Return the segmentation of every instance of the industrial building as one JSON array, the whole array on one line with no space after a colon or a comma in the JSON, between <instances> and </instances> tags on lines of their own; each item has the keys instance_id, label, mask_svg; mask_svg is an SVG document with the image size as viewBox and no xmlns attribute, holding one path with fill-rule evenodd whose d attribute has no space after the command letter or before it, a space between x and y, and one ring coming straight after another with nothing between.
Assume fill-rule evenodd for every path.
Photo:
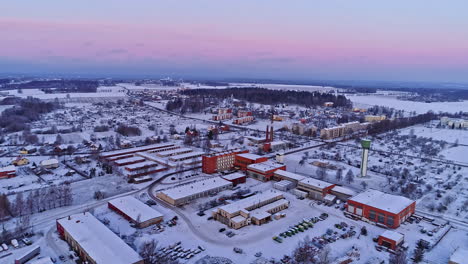
<instances>
[{"instance_id":1,"label":"industrial building","mask_svg":"<svg viewBox=\"0 0 468 264\"><path fill-rule=\"evenodd\" d=\"M234 167L236 167L243 171L245 171L247 170L247 166L251 164L259 163L267 161L268 159L267 157L263 157L255 154L248 153L244 153L242 154L236 154L235 158Z\"/></svg>"},{"instance_id":2,"label":"industrial building","mask_svg":"<svg viewBox=\"0 0 468 264\"><path fill-rule=\"evenodd\" d=\"M181 205L186 204L195 199L218 193L224 190L231 189L233 185L231 182L226 180L219 177L211 178L182 185L177 186L173 188L159 191L156 195L158 198L172 205L177 206Z\"/></svg>"},{"instance_id":3,"label":"industrial building","mask_svg":"<svg viewBox=\"0 0 468 264\"><path fill-rule=\"evenodd\" d=\"M117 166L122 166L144 162L145 160L144 158L136 156L132 156L132 157L115 160L114 163Z\"/></svg>"},{"instance_id":4,"label":"industrial building","mask_svg":"<svg viewBox=\"0 0 468 264\"><path fill-rule=\"evenodd\" d=\"M5 167L0 168L0 179L9 178L15 177L16 175L16 167L14 165L10 165Z\"/></svg>"},{"instance_id":5,"label":"industrial building","mask_svg":"<svg viewBox=\"0 0 468 264\"><path fill-rule=\"evenodd\" d=\"M388 194L375 190L369 189L349 199L348 198L346 213L363 218L375 223L381 225L391 228L396 228L413 214L415 211L416 202L407 198L400 196Z\"/></svg>"},{"instance_id":6,"label":"industrial building","mask_svg":"<svg viewBox=\"0 0 468 264\"><path fill-rule=\"evenodd\" d=\"M281 192L271 190L266 192L259 194L225 205L213 210L212 215L214 219L221 222L234 229L238 229L251 224L260 225L266 223L271 220L272 215L289 207L289 201L285 199Z\"/></svg>"},{"instance_id":7,"label":"industrial building","mask_svg":"<svg viewBox=\"0 0 468 264\"><path fill-rule=\"evenodd\" d=\"M273 179L278 181L285 180L292 182L294 185L296 188L299 182L300 181L306 178L306 177L295 173L289 172L285 170L276 170L274 173Z\"/></svg>"},{"instance_id":8,"label":"industrial building","mask_svg":"<svg viewBox=\"0 0 468 264\"><path fill-rule=\"evenodd\" d=\"M119 198L108 201L108 207L113 210L138 227L143 228L155 224L160 223L163 219L163 215L159 212L145 204L139 200L132 196L127 196Z\"/></svg>"},{"instance_id":9,"label":"industrial building","mask_svg":"<svg viewBox=\"0 0 468 264\"><path fill-rule=\"evenodd\" d=\"M169 158L170 161L175 162L179 162L191 159L196 159L201 157L206 153L201 151L197 151L195 152L190 152L188 153L171 156Z\"/></svg>"},{"instance_id":10,"label":"industrial building","mask_svg":"<svg viewBox=\"0 0 468 264\"><path fill-rule=\"evenodd\" d=\"M459 247L454 251L450 257L448 264L461 264L466 263L466 261L468 258L468 249L461 248Z\"/></svg>"},{"instance_id":11,"label":"industrial building","mask_svg":"<svg viewBox=\"0 0 468 264\"><path fill-rule=\"evenodd\" d=\"M224 152L210 154L202 156L202 172L209 174L217 172L224 171L234 168L235 159L235 155L243 153L248 153L248 150L233 149L233 150L224 151Z\"/></svg>"},{"instance_id":12,"label":"industrial building","mask_svg":"<svg viewBox=\"0 0 468 264\"><path fill-rule=\"evenodd\" d=\"M264 162L252 164L247 166L247 168L246 172L249 177L259 180L264 181L269 181L273 176L275 171L278 170L286 170L286 166L282 164L277 163L270 161L266 161Z\"/></svg>"},{"instance_id":13,"label":"industrial building","mask_svg":"<svg viewBox=\"0 0 468 264\"><path fill-rule=\"evenodd\" d=\"M378 238L378 245L384 246L390 249L395 250L404 242L404 235L395 231L387 230L385 232L381 234Z\"/></svg>"},{"instance_id":14,"label":"industrial building","mask_svg":"<svg viewBox=\"0 0 468 264\"><path fill-rule=\"evenodd\" d=\"M451 118L444 116L445 117L441 117L440 121L442 126L453 129L461 129L468 128L468 120L461 119Z\"/></svg>"},{"instance_id":15,"label":"industrial building","mask_svg":"<svg viewBox=\"0 0 468 264\"><path fill-rule=\"evenodd\" d=\"M120 150L105 152L100 155L101 160L102 159L107 159L112 157L125 155L132 154L139 152L143 152L148 151L153 152L159 150L157 149L169 148L174 147L174 144L166 143L162 143L160 144L155 144L139 147L129 148Z\"/></svg>"},{"instance_id":16,"label":"industrial building","mask_svg":"<svg viewBox=\"0 0 468 264\"><path fill-rule=\"evenodd\" d=\"M240 172L235 172L237 173L232 173L227 175L221 176L224 179L231 182L234 185L232 186L237 186L238 184L245 183L246 181L246 176L245 174Z\"/></svg>"},{"instance_id":17,"label":"industrial building","mask_svg":"<svg viewBox=\"0 0 468 264\"><path fill-rule=\"evenodd\" d=\"M317 200L328 200L329 202L333 202L333 201L336 197L330 194L331 189L336 185L331 183L312 178L305 178L301 180L298 183L297 189L301 191L306 192L308 193L308 197Z\"/></svg>"},{"instance_id":18,"label":"industrial building","mask_svg":"<svg viewBox=\"0 0 468 264\"><path fill-rule=\"evenodd\" d=\"M56 223L58 232L61 238L65 240L70 245L72 249L76 251L82 260L94 264L144 264L143 259L129 246L89 212L85 212L58 219Z\"/></svg>"},{"instance_id":19,"label":"industrial building","mask_svg":"<svg viewBox=\"0 0 468 264\"><path fill-rule=\"evenodd\" d=\"M192 149L188 148L177 148L175 149L158 152L157 153L156 155L160 157L166 157L178 155L187 153L192 152Z\"/></svg>"}]
</instances>

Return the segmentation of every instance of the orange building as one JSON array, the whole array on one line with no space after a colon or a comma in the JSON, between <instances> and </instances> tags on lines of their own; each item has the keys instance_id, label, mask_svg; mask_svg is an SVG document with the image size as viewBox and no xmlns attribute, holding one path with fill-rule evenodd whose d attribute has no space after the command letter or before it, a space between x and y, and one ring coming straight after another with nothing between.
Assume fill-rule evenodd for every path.
<instances>
[{"instance_id":1,"label":"orange building","mask_svg":"<svg viewBox=\"0 0 468 264\"><path fill-rule=\"evenodd\" d=\"M245 171L247 170L247 166L251 164L259 163L267 161L268 159L267 157L263 157L255 154L247 153L243 153L245 154L237 154L235 157L235 159L234 166L239 168L240 170Z\"/></svg>"},{"instance_id":2,"label":"orange building","mask_svg":"<svg viewBox=\"0 0 468 264\"><path fill-rule=\"evenodd\" d=\"M233 168L235 163L235 155L243 153L248 153L248 150L243 150L236 149L230 150L224 152L211 154L202 156L202 172L209 174L218 172L219 171L223 171L228 170Z\"/></svg>"}]
</instances>

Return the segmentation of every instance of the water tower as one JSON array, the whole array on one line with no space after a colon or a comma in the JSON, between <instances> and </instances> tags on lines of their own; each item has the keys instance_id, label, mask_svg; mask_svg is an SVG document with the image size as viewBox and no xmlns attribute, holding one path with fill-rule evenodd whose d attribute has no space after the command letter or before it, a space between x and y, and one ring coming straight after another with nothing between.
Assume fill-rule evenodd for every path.
<instances>
[{"instance_id":1,"label":"water tower","mask_svg":"<svg viewBox=\"0 0 468 264\"><path fill-rule=\"evenodd\" d=\"M363 150L362 154L361 169L361 177L366 177L367 173L368 157L369 150L371 145L371 141L369 140L363 140L362 139L361 144Z\"/></svg>"}]
</instances>

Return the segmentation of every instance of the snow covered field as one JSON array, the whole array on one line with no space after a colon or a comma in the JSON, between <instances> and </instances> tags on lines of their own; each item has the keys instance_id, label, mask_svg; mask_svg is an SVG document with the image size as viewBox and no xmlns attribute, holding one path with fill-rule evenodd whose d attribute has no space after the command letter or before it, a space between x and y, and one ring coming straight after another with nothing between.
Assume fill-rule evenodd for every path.
<instances>
[{"instance_id":1,"label":"snow covered field","mask_svg":"<svg viewBox=\"0 0 468 264\"><path fill-rule=\"evenodd\" d=\"M458 102L438 102L428 103L398 100L396 97L389 96L363 95L349 95L349 94L345 96L352 101L355 107L366 108L376 105L384 106L406 111L410 112L414 111L419 114L428 112L428 111L453 113L462 111L468 109L468 101Z\"/></svg>"}]
</instances>

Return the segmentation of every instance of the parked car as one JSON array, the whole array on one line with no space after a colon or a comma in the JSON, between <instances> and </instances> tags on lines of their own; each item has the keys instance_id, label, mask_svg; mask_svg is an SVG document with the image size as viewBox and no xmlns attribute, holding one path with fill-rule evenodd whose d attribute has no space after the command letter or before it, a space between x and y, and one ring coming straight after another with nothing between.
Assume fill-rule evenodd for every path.
<instances>
[{"instance_id":1,"label":"parked car","mask_svg":"<svg viewBox=\"0 0 468 264\"><path fill-rule=\"evenodd\" d=\"M225 231L227 229L225 228L220 228L219 231L221 233Z\"/></svg>"},{"instance_id":2,"label":"parked car","mask_svg":"<svg viewBox=\"0 0 468 264\"><path fill-rule=\"evenodd\" d=\"M18 248L19 246L19 244L17 240L16 239L12 239L11 241L11 245L15 248Z\"/></svg>"},{"instance_id":3,"label":"parked car","mask_svg":"<svg viewBox=\"0 0 468 264\"><path fill-rule=\"evenodd\" d=\"M1 245L4 251L7 251L8 250L8 246L4 243Z\"/></svg>"},{"instance_id":4,"label":"parked car","mask_svg":"<svg viewBox=\"0 0 468 264\"><path fill-rule=\"evenodd\" d=\"M22 242L27 245L31 245L32 243L28 238L24 238L23 237Z\"/></svg>"}]
</instances>

